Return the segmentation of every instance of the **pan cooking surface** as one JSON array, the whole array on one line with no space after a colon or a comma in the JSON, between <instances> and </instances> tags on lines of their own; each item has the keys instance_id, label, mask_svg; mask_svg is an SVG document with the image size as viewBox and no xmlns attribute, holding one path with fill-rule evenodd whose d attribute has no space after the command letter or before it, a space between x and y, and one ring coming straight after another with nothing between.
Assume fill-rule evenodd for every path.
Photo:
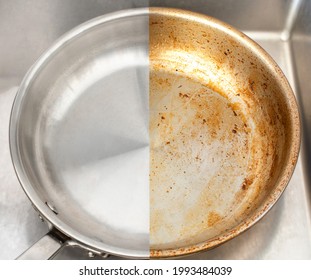
<instances>
[{"instance_id":1,"label":"pan cooking surface","mask_svg":"<svg viewBox=\"0 0 311 280\"><path fill-rule=\"evenodd\" d=\"M61 195L66 202L58 206L61 213L66 212L69 206L70 212L75 211L75 215L66 221L73 226L80 225L83 221L87 226L83 228L90 235L99 236L100 240L105 237L106 232L113 235L109 238L131 239L128 246L135 246L144 239L148 247L149 215L149 192L147 187L149 178L148 99L144 92L139 90L139 84L146 83L146 67L137 65L122 65L129 60L123 60L115 71L94 81L91 76L90 86L79 92L80 83L75 89L75 77L66 77L66 88L55 88L51 95L57 95L60 100L55 100L53 107L48 100L47 118L42 119L43 123L37 125L43 128L38 139L38 157L43 159L43 166L49 166L49 170L42 168L41 175L50 179L48 183L53 191L50 195L57 202ZM86 65L81 71L83 76L88 77L87 71L99 72L108 62L103 60L100 65ZM69 88L70 93L74 99L70 100L64 93ZM65 103L64 98L69 102L67 107L58 106ZM126 82L115 84L119 80ZM143 56L139 59L144 60Z\"/></svg>"},{"instance_id":2,"label":"pan cooking surface","mask_svg":"<svg viewBox=\"0 0 311 280\"><path fill-rule=\"evenodd\" d=\"M151 113L150 128L151 149L150 180L151 226L151 243L156 244L180 242L182 244L188 243L191 238L201 235L203 240L212 237L225 229L234 222L233 217L245 207L247 199L251 199L251 194L246 195L248 187L246 183L251 158L250 153L252 134L244 120L234 109L228 100L224 97L198 82L182 75L158 70L153 70L150 76L150 109Z\"/></svg>"}]
</instances>

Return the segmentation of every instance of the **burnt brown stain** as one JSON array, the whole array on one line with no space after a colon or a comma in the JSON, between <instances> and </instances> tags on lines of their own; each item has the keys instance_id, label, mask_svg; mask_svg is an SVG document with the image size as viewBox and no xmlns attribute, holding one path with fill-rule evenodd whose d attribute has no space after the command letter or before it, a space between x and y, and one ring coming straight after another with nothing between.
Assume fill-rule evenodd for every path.
<instances>
[{"instance_id":1,"label":"burnt brown stain","mask_svg":"<svg viewBox=\"0 0 311 280\"><path fill-rule=\"evenodd\" d=\"M180 91L179 96L179 97L184 98L189 98L189 95L185 93L181 93Z\"/></svg>"},{"instance_id":2,"label":"burnt brown stain","mask_svg":"<svg viewBox=\"0 0 311 280\"><path fill-rule=\"evenodd\" d=\"M159 77L155 77L153 82L156 83L162 87L169 88L170 88L172 84L171 83L170 79L166 78Z\"/></svg>"},{"instance_id":3,"label":"burnt brown stain","mask_svg":"<svg viewBox=\"0 0 311 280\"><path fill-rule=\"evenodd\" d=\"M220 221L221 221L222 218L221 215L220 215L216 212L215 211L211 211L208 215L207 222L208 226L211 227L213 226Z\"/></svg>"},{"instance_id":4,"label":"burnt brown stain","mask_svg":"<svg viewBox=\"0 0 311 280\"><path fill-rule=\"evenodd\" d=\"M275 173L277 173L277 170L279 166L279 156L276 154L273 155L272 164L270 170L270 175L269 173L270 178L273 178Z\"/></svg>"},{"instance_id":5,"label":"burnt brown stain","mask_svg":"<svg viewBox=\"0 0 311 280\"><path fill-rule=\"evenodd\" d=\"M265 82L261 84L263 89L266 90L267 90L268 86L269 85Z\"/></svg>"},{"instance_id":6,"label":"burnt brown stain","mask_svg":"<svg viewBox=\"0 0 311 280\"><path fill-rule=\"evenodd\" d=\"M243 191L244 189L244 191L246 190L250 187L253 182L254 181L250 178L245 178L243 182L241 187Z\"/></svg>"},{"instance_id":7,"label":"burnt brown stain","mask_svg":"<svg viewBox=\"0 0 311 280\"><path fill-rule=\"evenodd\" d=\"M250 79L249 80L249 86L252 93L254 93L255 89L255 81Z\"/></svg>"}]
</instances>

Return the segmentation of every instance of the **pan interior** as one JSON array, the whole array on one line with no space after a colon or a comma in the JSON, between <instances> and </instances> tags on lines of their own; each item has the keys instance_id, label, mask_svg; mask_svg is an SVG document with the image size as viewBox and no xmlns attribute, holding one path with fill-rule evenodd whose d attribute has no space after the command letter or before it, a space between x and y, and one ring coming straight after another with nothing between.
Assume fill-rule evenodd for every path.
<instances>
[{"instance_id":1,"label":"pan interior","mask_svg":"<svg viewBox=\"0 0 311 280\"><path fill-rule=\"evenodd\" d=\"M150 137L151 143L150 164L150 192L151 218L150 229L151 243L155 244L163 242L175 244L177 240L188 243L190 239L202 234L206 239L214 237L231 225L231 219L241 211L252 195L252 191L247 192L248 184L247 180L249 167L251 163L250 147L252 146L252 134L248 123L239 112L236 112L229 100L196 80L174 72L159 69L151 71L150 82L151 91L150 102Z\"/></svg>"},{"instance_id":2,"label":"pan interior","mask_svg":"<svg viewBox=\"0 0 311 280\"><path fill-rule=\"evenodd\" d=\"M20 157L30 185L42 201L54 206L57 210L57 215L45 206L34 200L36 205L41 205L40 210L61 230L70 236L90 246L119 255L142 257L149 257L149 168L148 101L149 97L148 40L148 16L144 15L128 17L124 16L103 24L93 22L94 27L90 27L76 35L51 54L40 67L26 93L22 106L18 128Z\"/></svg>"},{"instance_id":3,"label":"pan interior","mask_svg":"<svg viewBox=\"0 0 311 280\"><path fill-rule=\"evenodd\" d=\"M240 224L247 220L252 223L263 203L272 200L288 158L288 153L291 143L291 124L289 119L288 106L281 84L277 79L275 69L262 60L259 49L254 49L243 40L243 35L226 31L216 22L173 11L162 14L160 10L154 9L149 22L150 46L149 52L150 60L150 232L151 257L173 256L210 248L239 231Z\"/></svg>"}]
</instances>

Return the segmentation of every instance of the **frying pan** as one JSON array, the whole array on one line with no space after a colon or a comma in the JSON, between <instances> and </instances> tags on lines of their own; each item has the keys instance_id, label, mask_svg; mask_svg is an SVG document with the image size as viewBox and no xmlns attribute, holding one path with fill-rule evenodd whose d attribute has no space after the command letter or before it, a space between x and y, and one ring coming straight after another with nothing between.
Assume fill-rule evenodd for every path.
<instances>
[{"instance_id":1,"label":"frying pan","mask_svg":"<svg viewBox=\"0 0 311 280\"><path fill-rule=\"evenodd\" d=\"M98 254L110 254L131 258L163 258L180 256L213 248L238 235L256 223L277 201L290 179L298 157L300 142L300 126L298 108L290 86L280 69L264 50L242 33L216 19L187 11L163 8L146 8L122 11L96 18L77 27L58 40L31 68L22 82L13 105L10 124L10 145L13 164L23 189L40 215L50 226L50 232L19 258L49 258L64 246L79 246Z\"/></svg>"}]
</instances>

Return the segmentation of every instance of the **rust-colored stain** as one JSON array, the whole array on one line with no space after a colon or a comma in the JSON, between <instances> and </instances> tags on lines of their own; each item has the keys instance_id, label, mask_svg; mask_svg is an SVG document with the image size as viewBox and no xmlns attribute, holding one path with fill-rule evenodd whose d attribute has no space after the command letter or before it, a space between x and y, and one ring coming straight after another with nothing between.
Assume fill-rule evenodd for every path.
<instances>
[{"instance_id":1,"label":"rust-colored stain","mask_svg":"<svg viewBox=\"0 0 311 280\"><path fill-rule=\"evenodd\" d=\"M228 33L216 27L222 24L210 18L174 10L150 8L149 43L150 74L149 83L149 102L150 114L149 123L150 147L150 257L173 257L212 248L226 241L242 232L257 221L278 198L286 185L298 156L299 138L299 119L296 104L291 91L277 66L263 52L242 34L227 26Z\"/></svg>"},{"instance_id":2,"label":"rust-colored stain","mask_svg":"<svg viewBox=\"0 0 311 280\"><path fill-rule=\"evenodd\" d=\"M213 224L215 224L221 220L221 216L217 213L213 211L211 211L208 215L208 226L211 227L215 225Z\"/></svg>"},{"instance_id":3,"label":"rust-colored stain","mask_svg":"<svg viewBox=\"0 0 311 280\"><path fill-rule=\"evenodd\" d=\"M250 185L252 184L253 180L249 178L245 178L245 180L244 180L241 188L244 190L247 190Z\"/></svg>"}]
</instances>

